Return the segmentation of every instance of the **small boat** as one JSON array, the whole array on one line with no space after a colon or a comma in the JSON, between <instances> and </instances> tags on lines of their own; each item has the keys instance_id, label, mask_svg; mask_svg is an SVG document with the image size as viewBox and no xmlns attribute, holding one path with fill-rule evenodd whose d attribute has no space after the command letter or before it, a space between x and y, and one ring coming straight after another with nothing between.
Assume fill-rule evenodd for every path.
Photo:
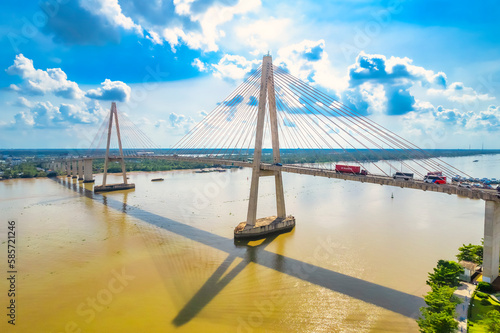
<instances>
[{"instance_id":1,"label":"small boat","mask_svg":"<svg viewBox=\"0 0 500 333\"><path fill-rule=\"evenodd\" d=\"M480 160L473 160L473 162L478 162Z\"/></svg>"},{"instance_id":2,"label":"small boat","mask_svg":"<svg viewBox=\"0 0 500 333\"><path fill-rule=\"evenodd\" d=\"M151 181L162 181L165 179L163 178L153 178L155 179L151 179Z\"/></svg>"}]
</instances>

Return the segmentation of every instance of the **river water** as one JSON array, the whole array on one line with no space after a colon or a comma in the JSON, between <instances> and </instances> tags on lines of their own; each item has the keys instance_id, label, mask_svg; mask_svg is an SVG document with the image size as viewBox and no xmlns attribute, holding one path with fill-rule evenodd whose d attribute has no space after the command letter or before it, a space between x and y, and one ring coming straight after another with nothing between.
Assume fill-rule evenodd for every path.
<instances>
[{"instance_id":1,"label":"river water","mask_svg":"<svg viewBox=\"0 0 500 333\"><path fill-rule=\"evenodd\" d=\"M292 174L283 174L287 213L296 216L297 225L293 231L263 241L235 244L232 235L234 227L246 218L251 169L232 169L224 173L201 173L182 171L129 174L130 181L136 184L136 190L96 194L92 194L92 184L83 184L68 178L12 180L0 182L0 210L3 216L0 231L2 253L7 253L7 220L16 220L17 235L16 326L13 330L3 313L0 329L19 332L380 332L419 332L414 320L428 290L425 284L428 274L440 259L453 260L459 246L469 242L479 244L483 235L484 202L445 194ZM500 162L500 155L484 155L444 159L449 163L477 177L500 177L494 173ZM260 185L258 218L275 214L274 177L262 177ZM9 287L5 278L0 284L4 313L8 300L5 296ZM119 177L111 176L109 182L119 182ZM96 184L100 184L102 177L96 174ZM150 181L163 176L164 182Z\"/></svg>"}]
</instances>

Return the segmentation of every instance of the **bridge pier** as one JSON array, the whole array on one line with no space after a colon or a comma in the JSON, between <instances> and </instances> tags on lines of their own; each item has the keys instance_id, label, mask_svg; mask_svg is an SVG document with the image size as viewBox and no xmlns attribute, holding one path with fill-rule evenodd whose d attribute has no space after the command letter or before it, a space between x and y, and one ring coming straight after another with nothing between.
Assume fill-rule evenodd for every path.
<instances>
[{"instance_id":1,"label":"bridge pier","mask_svg":"<svg viewBox=\"0 0 500 333\"><path fill-rule=\"evenodd\" d=\"M71 163L72 162L68 161L66 163L66 169L67 177L71 177Z\"/></svg>"},{"instance_id":2,"label":"bridge pier","mask_svg":"<svg viewBox=\"0 0 500 333\"><path fill-rule=\"evenodd\" d=\"M235 228L234 233L235 239L242 238L261 238L265 235L272 233L279 233L292 230L295 225L295 217L286 215L282 176L282 170L271 171L271 173L261 170L262 148L265 117L266 115L266 103L269 107L269 114L274 164L280 163L280 156L275 94L272 61L272 57L268 55L263 57L259 102L254 155L251 184L248 209L246 222L242 222ZM275 179L277 215L259 219L256 218L258 195L259 182L261 176L272 176L273 174Z\"/></svg>"},{"instance_id":3,"label":"bridge pier","mask_svg":"<svg viewBox=\"0 0 500 333\"><path fill-rule=\"evenodd\" d=\"M83 168L84 172L83 177L83 182L86 183L92 183L96 180L93 179L93 160L89 158L87 158L82 161L83 163Z\"/></svg>"},{"instance_id":4,"label":"bridge pier","mask_svg":"<svg viewBox=\"0 0 500 333\"><path fill-rule=\"evenodd\" d=\"M74 179L78 177L77 174L77 160L73 160L72 163L72 178Z\"/></svg>"},{"instance_id":5,"label":"bridge pier","mask_svg":"<svg viewBox=\"0 0 500 333\"><path fill-rule=\"evenodd\" d=\"M500 242L500 201L485 201L485 210L484 233L483 271L483 281L491 283L499 276Z\"/></svg>"},{"instance_id":6,"label":"bridge pier","mask_svg":"<svg viewBox=\"0 0 500 333\"><path fill-rule=\"evenodd\" d=\"M83 173L84 173L83 170L83 160L78 160L78 180L80 181L84 179L83 176L84 176Z\"/></svg>"}]
</instances>

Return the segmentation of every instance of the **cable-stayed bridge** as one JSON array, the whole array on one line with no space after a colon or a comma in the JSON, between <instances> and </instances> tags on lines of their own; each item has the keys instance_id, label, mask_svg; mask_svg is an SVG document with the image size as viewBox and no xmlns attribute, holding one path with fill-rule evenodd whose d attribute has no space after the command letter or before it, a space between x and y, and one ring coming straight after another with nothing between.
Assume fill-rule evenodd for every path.
<instances>
[{"instance_id":1,"label":"cable-stayed bridge","mask_svg":"<svg viewBox=\"0 0 500 333\"><path fill-rule=\"evenodd\" d=\"M498 268L500 248L500 198L496 191L491 189L463 188L451 182L451 178L472 178L439 158L433 158L429 153L331 97L303 82L282 69L272 64L272 57L264 56L262 65L176 144L165 153L160 155L153 153L158 147L141 131L117 110L116 103L112 104L109 116L102 125L87 156L83 158L52 162L51 169L66 170L68 176L77 177L85 182L93 182L92 161L101 158L105 160L103 184L94 186L94 191L123 190L136 186L127 182L125 160L141 158L240 166L252 168L252 175L247 218L235 228L235 237L262 236L272 232L282 232L295 227L295 217L286 214L282 173L286 172L437 192L485 200L484 281L493 281L498 275ZM259 187L259 178L272 175L275 179L277 215L258 219L256 215ZM320 164L311 165L301 164L299 160L287 161L286 156L291 151L298 153L302 151L316 151L322 154L330 154L333 159L338 155L339 163L347 168L336 169L325 167ZM108 164L114 160L121 164L123 184L106 184ZM391 170L414 174L409 180L393 177ZM429 183L429 178L447 180L446 184ZM438 172L433 178L426 176ZM389 171L380 164L387 164ZM378 159L381 163L369 163Z\"/></svg>"}]
</instances>

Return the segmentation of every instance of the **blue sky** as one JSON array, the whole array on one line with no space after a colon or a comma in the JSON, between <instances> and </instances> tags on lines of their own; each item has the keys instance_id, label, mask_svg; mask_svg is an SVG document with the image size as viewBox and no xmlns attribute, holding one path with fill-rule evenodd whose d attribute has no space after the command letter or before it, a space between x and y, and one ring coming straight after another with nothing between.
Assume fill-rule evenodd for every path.
<instances>
[{"instance_id":1,"label":"blue sky","mask_svg":"<svg viewBox=\"0 0 500 333\"><path fill-rule=\"evenodd\" d=\"M500 148L500 7L495 1L346 1L176 0L172 1L106 0L48 0L50 1L6 2L0 14L0 148L85 148L89 146L112 102L160 146L170 147L219 103L260 63L263 55L270 51L274 62L292 74L335 97L423 148L469 148Z\"/></svg>"}]
</instances>

